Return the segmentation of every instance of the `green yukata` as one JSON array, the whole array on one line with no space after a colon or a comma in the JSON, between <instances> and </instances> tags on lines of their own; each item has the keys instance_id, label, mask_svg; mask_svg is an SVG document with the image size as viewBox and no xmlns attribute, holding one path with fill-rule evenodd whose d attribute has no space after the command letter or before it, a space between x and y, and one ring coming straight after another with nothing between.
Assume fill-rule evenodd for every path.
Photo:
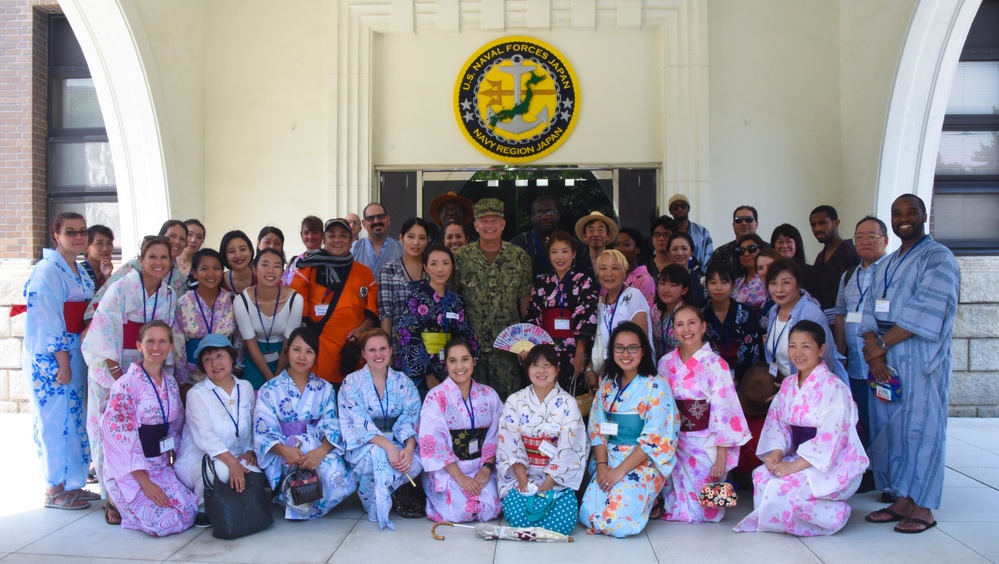
<instances>
[{"instance_id":1,"label":"green yukata","mask_svg":"<svg viewBox=\"0 0 999 564\"><path fill-rule=\"evenodd\" d=\"M521 372L518 358L512 353L495 350L493 344L497 335L509 326L520 322L519 301L530 295L532 266L529 256L518 247L503 241L499 253L491 265L477 242L461 247L455 254L457 264L456 277L458 291L465 298L466 312L478 338L480 350L480 360L475 372L476 380L493 388L503 401L511 394L521 388Z\"/></svg>"}]
</instances>

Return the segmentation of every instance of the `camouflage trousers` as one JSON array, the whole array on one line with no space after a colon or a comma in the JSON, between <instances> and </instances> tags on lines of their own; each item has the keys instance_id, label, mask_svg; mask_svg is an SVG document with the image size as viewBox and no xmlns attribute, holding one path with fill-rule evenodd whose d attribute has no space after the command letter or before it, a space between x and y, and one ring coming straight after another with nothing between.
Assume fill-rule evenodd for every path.
<instances>
[{"instance_id":1,"label":"camouflage trousers","mask_svg":"<svg viewBox=\"0 0 999 564\"><path fill-rule=\"evenodd\" d=\"M492 387L500 397L501 401L505 402L508 396L524 387L524 378L520 364L519 359L515 354L494 349L489 352L480 352L479 362L474 372L476 381Z\"/></svg>"}]
</instances>

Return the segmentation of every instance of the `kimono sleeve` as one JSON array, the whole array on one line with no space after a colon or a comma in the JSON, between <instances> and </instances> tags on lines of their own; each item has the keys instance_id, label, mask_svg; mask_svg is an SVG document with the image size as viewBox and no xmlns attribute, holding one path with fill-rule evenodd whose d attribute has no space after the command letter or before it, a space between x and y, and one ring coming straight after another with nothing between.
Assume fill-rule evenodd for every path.
<instances>
[{"instance_id":1,"label":"kimono sleeve","mask_svg":"<svg viewBox=\"0 0 999 564\"><path fill-rule=\"evenodd\" d=\"M760 458L774 450L780 450L782 456L786 455L791 446L791 433L787 423L791 399L790 394L791 386L796 385L796 378L790 377L785 379L776 397L772 402L767 414L765 422L760 435L756 453Z\"/></svg>"},{"instance_id":2,"label":"kimono sleeve","mask_svg":"<svg viewBox=\"0 0 999 564\"><path fill-rule=\"evenodd\" d=\"M589 341L592 341L597 330L596 323L597 314L598 294L594 289L595 284L592 278L585 274L581 274L571 291L577 295L578 303L573 314L573 334L576 339L585 338Z\"/></svg>"},{"instance_id":3,"label":"kimono sleeve","mask_svg":"<svg viewBox=\"0 0 999 564\"><path fill-rule=\"evenodd\" d=\"M128 280L121 279L111 287L97 308L82 345L81 350L93 378L102 386L110 388L115 381L107 368L107 360L119 362L122 354L123 326L125 319L125 306L126 296L123 286Z\"/></svg>"},{"instance_id":4,"label":"kimono sleeve","mask_svg":"<svg viewBox=\"0 0 999 564\"><path fill-rule=\"evenodd\" d=\"M530 467L523 441L520 425L521 415L519 411L519 394L513 394L508 399L504 406L499 418L496 457L496 462L498 475L507 481L515 480L515 476L510 469L515 464L522 464L526 468Z\"/></svg>"},{"instance_id":5,"label":"kimono sleeve","mask_svg":"<svg viewBox=\"0 0 999 564\"><path fill-rule=\"evenodd\" d=\"M589 453L589 445L585 426L575 398L566 393L556 399L557 420L560 424L558 449L546 468L545 473L551 476L557 484L574 490L579 488L583 479L584 465Z\"/></svg>"},{"instance_id":6,"label":"kimono sleeve","mask_svg":"<svg viewBox=\"0 0 999 564\"><path fill-rule=\"evenodd\" d=\"M482 447L480 462L496 457L497 449L499 423L500 415L503 409L503 405L499 398L498 394L490 388L484 387L487 391L483 395L487 402L488 409L484 410L489 417L490 423Z\"/></svg>"},{"instance_id":7,"label":"kimono sleeve","mask_svg":"<svg viewBox=\"0 0 999 564\"><path fill-rule=\"evenodd\" d=\"M228 450L224 442L217 437L213 429L213 422L208 402L210 398L205 395L206 389L200 388L188 393L187 398L186 413L188 421L188 427L192 434L191 438L197 446L211 457L214 458Z\"/></svg>"},{"instance_id":8,"label":"kimono sleeve","mask_svg":"<svg viewBox=\"0 0 999 564\"><path fill-rule=\"evenodd\" d=\"M116 480L128 475L135 470L148 470L138 431L140 424L137 406L138 397L133 388L133 379L128 375L115 382L111 389L106 409L101 418L101 430L105 456L104 471L108 477Z\"/></svg>"},{"instance_id":9,"label":"kimono sleeve","mask_svg":"<svg viewBox=\"0 0 999 564\"><path fill-rule=\"evenodd\" d=\"M678 416L671 390L667 382L659 376L650 377L646 397L639 402L638 411L645 423L637 443L664 476L670 474L676 459L676 445L679 431Z\"/></svg>"},{"instance_id":10,"label":"kimono sleeve","mask_svg":"<svg viewBox=\"0 0 999 564\"><path fill-rule=\"evenodd\" d=\"M131 272L138 269L139 262L138 257L134 257L126 262L116 271L112 275L105 283L102 287L97 290L91 303L88 307L84 315L85 321L90 321L96 314L96 309L113 286Z\"/></svg>"},{"instance_id":11,"label":"kimono sleeve","mask_svg":"<svg viewBox=\"0 0 999 564\"><path fill-rule=\"evenodd\" d=\"M712 443L716 446L728 447L726 459L726 469L730 470L738 465L740 447L750 440L751 436L746 418L738 398L734 383L729 373L719 361L714 361L707 368L708 379L710 383L709 397L710 413L708 428Z\"/></svg>"},{"instance_id":12,"label":"kimono sleeve","mask_svg":"<svg viewBox=\"0 0 999 564\"><path fill-rule=\"evenodd\" d=\"M319 425L323 434L333 447L332 453L342 456L345 451L345 445L337 412L337 401L332 386L326 383L322 392L324 396L322 400L321 408L322 412L322 420Z\"/></svg>"},{"instance_id":13,"label":"kimono sleeve","mask_svg":"<svg viewBox=\"0 0 999 564\"><path fill-rule=\"evenodd\" d=\"M175 365L175 375L178 380L184 382L190 382L186 348L186 334L184 330L184 308L187 300L182 297L177 303L176 309L173 320L171 324L171 331L173 336Z\"/></svg>"},{"instance_id":14,"label":"kimono sleeve","mask_svg":"<svg viewBox=\"0 0 999 564\"><path fill-rule=\"evenodd\" d=\"M262 466L268 466L275 461L279 461L282 457L270 452L274 446L283 443L284 436L281 430L277 409L279 400L278 394L280 382L276 379L264 384L259 391L254 409L254 449Z\"/></svg>"},{"instance_id":15,"label":"kimono sleeve","mask_svg":"<svg viewBox=\"0 0 999 564\"><path fill-rule=\"evenodd\" d=\"M589 416L588 431L590 446L606 446L606 442L600 432L600 425L606 421L606 415L604 409L604 404L614 391L613 379L605 377L600 383L591 406L591 411Z\"/></svg>"},{"instance_id":16,"label":"kimono sleeve","mask_svg":"<svg viewBox=\"0 0 999 564\"><path fill-rule=\"evenodd\" d=\"M398 443L403 444L411 437L416 437L420 414L421 404L418 390L411 380L403 374L398 374L395 387L398 397L402 398L402 412L393 426L393 437Z\"/></svg>"},{"instance_id":17,"label":"kimono sleeve","mask_svg":"<svg viewBox=\"0 0 999 564\"><path fill-rule=\"evenodd\" d=\"M362 371L348 376L341 387L338 399L338 405L341 418L340 427L346 450L356 449L368 443L373 437L381 435L371 420L363 392L360 386L360 377L366 373Z\"/></svg>"},{"instance_id":18,"label":"kimono sleeve","mask_svg":"<svg viewBox=\"0 0 999 564\"><path fill-rule=\"evenodd\" d=\"M179 385L174 376L164 374L164 380L166 383L170 407L168 417L169 422L168 429L168 436L174 438L174 444L179 448L185 424L185 408L180 396Z\"/></svg>"},{"instance_id":19,"label":"kimono sleeve","mask_svg":"<svg viewBox=\"0 0 999 564\"><path fill-rule=\"evenodd\" d=\"M72 339L71 334L65 331L65 322L63 309L66 296L62 283L59 279L59 270L49 261L41 261L32 272L24 288L24 295L28 309L24 331L25 335L24 344L25 349L32 358L42 355L50 355L56 352L68 351Z\"/></svg>"},{"instance_id":20,"label":"kimono sleeve","mask_svg":"<svg viewBox=\"0 0 999 564\"><path fill-rule=\"evenodd\" d=\"M448 404L446 386L442 385L436 387L428 393L424 401L420 419L419 432L420 459L425 471L441 470L446 466L458 460L453 452L450 431L447 424L445 416Z\"/></svg>"},{"instance_id":21,"label":"kimono sleeve","mask_svg":"<svg viewBox=\"0 0 999 564\"><path fill-rule=\"evenodd\" d=\"M542 324L542 314L546 305L546 292L547 276L543 274L537 276L534 280L529 302L526 316L524 322L539 326Z\"/></svg>"},{"instance_id":22,"label":"kimono sleeve","mask_svg":"<svg viewBox=\"0 0 999 564\"><path fill-rule=\"evenodd\" d=\"M919 271L919 280L911 297L902 304L892 303L891 308L901 307L902 311L896 319L896 325L926 340L937 341L942 340L946 325L945 321L950 318L947 312L953 312L958 301L960 275L956 261L950 251L940 246L926 251L926 259Z\"/></svg>"},{"instance_id":23,"label":"kimono sleeve","mask_svg":"<svg viewBox=\"0 0 999 564\"><path fill-rule=\"evenodd\" d=\"M403 313L399 321L398 338L401 349L400 354L404 368L412 378L421 379L427 374L431 372L428 353L422 339L422 325L415 311L417 300L416 295L421 291L417 290L411 294Z\"/></svg>"},{"instance_id":24,"label":"kimono sleeve","mask_svg":"<svg viewBox=\"0 0 999 564\"><path fill-rule=\"evenodd\" d=\"M804 442L797 448L797 453L819 471L824 473L829 471L837 457L844 442L842 438L856 422L856 418L851 422L849 403L853 402L848 388L842 382L838 382L834 375L828 374L826 381L808 395L812 411L817 411L818 417L816 428L816 436L812 439Z\"/></svg>"}]
</instances>

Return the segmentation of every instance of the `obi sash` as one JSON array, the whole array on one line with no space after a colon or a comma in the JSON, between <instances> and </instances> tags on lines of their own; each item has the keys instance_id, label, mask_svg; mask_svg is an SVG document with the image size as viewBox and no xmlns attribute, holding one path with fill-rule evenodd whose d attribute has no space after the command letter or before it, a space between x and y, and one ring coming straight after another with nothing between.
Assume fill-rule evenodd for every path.
<instances>
[{"instance_id":1,"label":"obi sash","mask_svg":"<svg viewBox=\"0 0 999 564\"><path fill-rule=\"evenodd\" d=\"M393 431L394 426L398 419L398 417L389 418L386 420L380 417L371 417L372 421L377 429L382 433L387 435L391 435Z\"/></svg>"},{"instance_id":2,"label":"obi sash","mask_svg":"<svg viewBox=\"0 0 999 564\"><path fill-rule=\"evenodd\" d=\"M195 356L195 353L203 338L191 338L186 341L185 345L187 361L189 363L196 365L198 364L198 360Z\"/></svg>"},{"instance_id":3,"label":"obi sash","mask_svg":"<svg viewBox=\"0 0 999 564\"><path fill-rule=\"evenodd\" d=\"M645 423L638 413L629 414L611 413L605 412L606 421L618 424L618 431L617 435L608 435L607 439L610 444L625 446L637 446L639 437L641 436Z\"/></svg>"},{"instance_id":4,"label":"obi sash","mask_svg":"<svg viewBox=\"0 0 999 564\"><path fill-rule=\"evenodd\" d=\"M286 437L297 435L303 435L307 434L309 426L316 426L320 419L312 419L314 420L305 421L280 422L281 433Z\"/></svg>"},{"instance_id":5,"label":"obi sash","mask_svg":"<svg viewBox=\"0 0 999 564\"><path fill-rule=\"evenodd\" d=\"M421 338L428 354L432 356L438 354L452 338L451 333L426 331L421 333Z\"/></svg>"},{"instance_id":6,"label":"obi sash","mask_svg":"<svg viewBox=\"0 0 999 564\"><path fill-rule=\"evenodd\" d=\"M547 467L551 459L541 452L539 448L542 442L546 439L550 441L553 446L558 447L558 437L534 437L522 435L522 439L524 444L530 466Z\"/></svg>"},{"instance_id":7,"label":"obi sash","mask_svg":"<svg viewBox=\"0 0 999 564\"><path fill-rule=\"evenodd\" d=\"M793 451L797 451L798 447L802 444L812 439L816 436L817 431L815 427L790 425L792 449Z\"/></svg>"},{"instance_id":8,"label":"obi sash","mask_svg":"<svg viewBox=\"0 0 999 564\"><path fill-rule=\"evenodd\" d=\"M160 441L166 438L168 434L168 426L165 422L160 424L147 424L138 426L138 433L144 456L147 458L155 458L163 454L160 450Z\"/></svg>"},{"instance_id":9,"label":"obi sash","mask_svg":"<svg viewBox=\"0 0 999 564\"><path fill-rule=\"evenodd\" d=\"M136 346L139 339L140 328L145 324L143 322L127 321L123 324L123 331L122 350L136 350Z\"/></svg>"},{"instance_id":10,"label":"obi sash","mask_svg":"<svg viewBox=\"0 0 999 564\"><path fill-rule=\"evenodd\" d=\"M687 432L691 432L704 430L708 428L710 413L710 403L706 400L682 399L675 399L681 418L681 427L680 431Z\"/></svg>"},{"instance_id":11,"label":"obi sash","mask_svg":"<svg viewBox=\"0 0 999 564\"><path fill-rule=\"evenodd\" d=\"M64 303L63 309L65 324L65 330L69 333L80 334L85 330L86 326L84 322L84 314L91 301L72 302L68 301Z\"/></svg>"},{"instance_id":12,"label":"obi sash","mask_svg":"<svg viewBox=\"0 0 999 564\"><path fill-rule=\"evenodd\" d=\"M571 310L560 308L547 308L542 313L542 327L551 337L560 339L569 338L573 336L571 328L571 320L570 316ZM562 319L569 320L570 329L555 329L555 323L557 319Z\"/></svg>"},{"instance_id":13,"label":"obi sash","mask_svg":"<svg viewBox=\"0 0 999 564\"><path fill-rule=\"evenodd\" d=\"M450 434L452 439L452 449L456 457L463 461L478 459L480 458L488 428L478 428L474 430L468 429L460 429L450 430ZM478 448L475 453L469 453L469 447L472 440L478 440Z\"/></svg>"}]
</instances>

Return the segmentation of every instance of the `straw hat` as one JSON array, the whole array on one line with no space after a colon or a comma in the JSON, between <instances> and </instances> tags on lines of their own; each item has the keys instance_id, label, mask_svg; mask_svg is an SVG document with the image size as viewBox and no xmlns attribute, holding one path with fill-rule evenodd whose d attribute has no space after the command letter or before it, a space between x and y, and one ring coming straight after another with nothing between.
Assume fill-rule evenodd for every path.
<instances>
[{"instance_id":1,"label":"straw hat","mask_svg":"<svg viewBox=\"0 0 999 564\"><path fill-rule=\"evenodd\" d=\"M602 221L607 227L610 242L616 241L619 231L618 227L615 221L607 216L598 211L594 211L583 217L576 222L575 229L576 236L582 241L584 240L583 234L584 228L587 224L593 221Z\"/></svg>"}]
</instances>

